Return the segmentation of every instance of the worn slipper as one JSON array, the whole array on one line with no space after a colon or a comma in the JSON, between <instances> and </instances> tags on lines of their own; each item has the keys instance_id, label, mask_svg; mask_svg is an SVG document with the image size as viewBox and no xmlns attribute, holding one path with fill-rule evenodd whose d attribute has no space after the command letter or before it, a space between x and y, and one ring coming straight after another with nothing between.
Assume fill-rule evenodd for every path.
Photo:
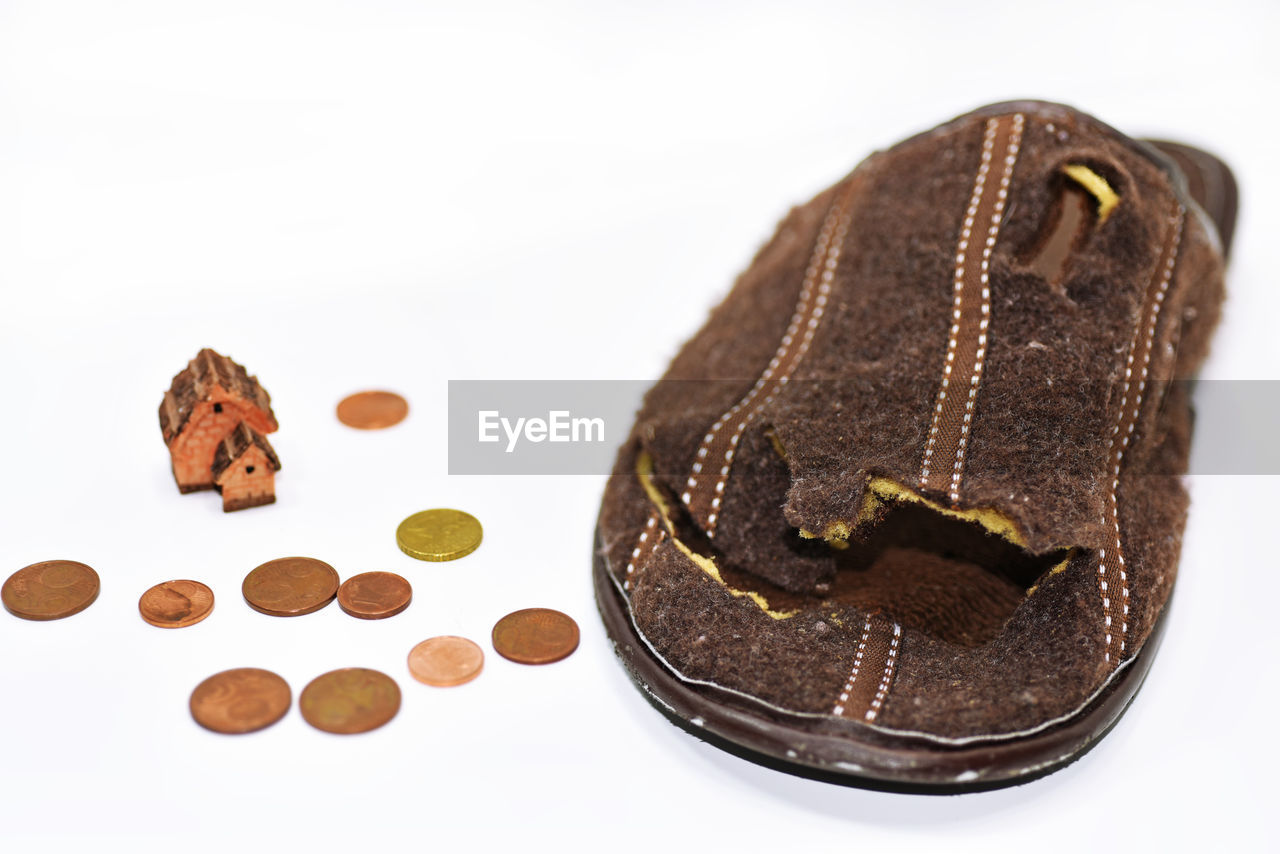
<instances>
[{"instance_id":1,"label":"worn slipper","mask_svg":"<svg viewBox=\"0 0 1280 854\"><path fill-rule=\"evenodd\" d=\"M1176 475L1185 471L1192 425L1187 383L1204 358L1221 306L1226 248L1235 216L1235 186L1222 161L1182 145L1137 142L1071 107L1018 101L983 108L870 157L842 181L792 212L645 400L604 495L597 533L594 588L605 625L633 680L672 719L711 742L794 772L894 788L955 791L1024 782L1077 758L1113 725L1139 687L1155 652L1175 575L1188 498Z\"/></svg>"}]
</instances>

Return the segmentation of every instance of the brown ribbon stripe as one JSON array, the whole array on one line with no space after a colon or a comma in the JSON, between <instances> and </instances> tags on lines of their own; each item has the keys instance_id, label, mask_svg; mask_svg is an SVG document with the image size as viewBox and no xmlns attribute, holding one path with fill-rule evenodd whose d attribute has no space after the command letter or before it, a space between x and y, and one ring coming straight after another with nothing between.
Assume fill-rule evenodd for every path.
<instances>
[{"instance_id":1,"label":"brown ribbon stripe","mask_svg":"<svg viewBox=\"0 0 1280 854\"><path fill-rule=\"evenodd\" d=\"M624 590L630 591L633 587L637 570L642 569L655 548L667 535L666 528L662 526L659 512L654 508L649 516L628 559L625 570L624 583Z\"/></svg>"},{"instance_id":2,"label":"brown ribbon stripe","mask_svg":"<svg viewBox=\"0 0 1280 854\"><path fill-rule=\"evenodd\" d=\"M1127 356L1118 423L1113 427L1109 457L1112 479L1106 506L1115 532L1115 546L1098 550L1098 580L1104 615L1105 648L1103 656L1113 669L1120 663L1126 651L1129 608L1129 593L1127 569L1122 549L1120 523L1118 513L1118 489L1123 458L1140 415L1154 344L1157 321L1171 281L1180 246L1185 209L1176 201L1169 233L1148 284Z\"/></svg>"},{"instance_id":3,"label":"brown ribbon stripe","mask_svg":"<svg viewBox=\"0 0 1280 854\"><path fill-rule=\"evenodd\" d=\"M991 304L989 281L990 264L1004 212L1024 126L1022 113L990 118L985 127L981 160L961 229L955 260L953 309L942 378L924 453L919 483L921 488L948 492L953 506L959 502L959 490L976 398L987 352Z\"/></svg>"},{"instance_id":4,"label":"brown ribbon stripe","mask_svg":"<svg viewBox=\"0 0 1280 854\"><path fill-rule=\"evenodd\" d=\"M854 656L849 677L837 698L832 711L832 716L854 718L873 723L879 714L891 687L896 671L902 633L901 626L880 615L872 614L866 617Z\"/></svg>"},{"instance_id":5,"label":"brown ribbon stripe","mask_svg":"<svg viewBox=\"0 0 1280 854\"><path fill-rule=\"evenodd\" d=\"M807 351L826 309L849 223L849 207L860 178L855 176L848 180L827 212L806 271L796 309L778 348L765 370L745 396L712 424L699 446L681 499L695 521L709 536L714 538L724 492L739 442L748 424L787 382Z\"/></svg>"}]
</instances>

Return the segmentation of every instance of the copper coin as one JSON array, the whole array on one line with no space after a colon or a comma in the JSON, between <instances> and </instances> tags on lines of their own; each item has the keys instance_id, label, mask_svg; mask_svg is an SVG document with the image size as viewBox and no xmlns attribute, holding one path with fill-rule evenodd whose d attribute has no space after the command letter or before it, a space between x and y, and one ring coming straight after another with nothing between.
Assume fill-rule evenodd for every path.
<instances>
[{"instance_id":1,"label":"copper coin","mask_svg":"<svg viewBox=\"0 0 1280 854\"><path fill-rule=\"evenodd\" d=\"M323 608L335 597L339 584L339 574L328 564L317 559L302 557L288 557L270 561L255 568L245 577L242 587L244 598L251 607L265 614L276 616L295 616L307 614Z\"/></svg>"},{"instance_id":2,"label":"copper coin","mask_svg":"<svg viewBox=\"0 0 1280 854\"><path fill-rule=\"evenodd\" d=\"M564 659L577 649L580 637L578 625L572 618L558 611L542 608L530 608L511 613L499 620L492 630L492 640L495 650L505 658L522 664L546 664Z\"/></svg>"},{"instance_id":3,"label":"copper coin","mask_svg":"<svg viewBox=\"0 0 1280 854\"><path fill-rule=\"evenodd\" d=\"M311 681L302 691L299 702L300 711L307 722L318 729L335 734L352 734L366 732L382 726L395 716L401 704L401 692L396 682L390 677L378 671L365 668L344 668L326 673Z\"/></svg>"},{"instance_id":4,"label":"copper coin","mask_svg":"<svg viewBox=\"0 0 1280 854\"><path fill-rule=\"evenodd\" d=\"M453 636L439 636L420 642L410 652L408 658L409 670L415 679L426 684L439 687L450 687L460 685L475 679L483 669L484 657L483 652L477 644L465 638Z\"/></svg>"},{"instance_id":5,"label":"copper coin","mask_svg":"<svg viewBox=\"0 0 1280 854\"><path fill-rule=\"evenodd\" d=\"M92 568L82 563L66 560L52 560L33 564L19 570L9 577L0 589L0 597L6 609L16 616L30 620L52 620L64 618L82 611L94 602L100 590L100 578Z\"/></svg>"},{"instance_id":6,"label":"copper coin","mask_svg":"<svg viewBox=\"0 0 1280 854\"><path fill-rule=\"evenodd\" d=\"M192 716L200 725L215 732L227 734L247 733L264 728L278 721L284 716L291 704L291 691L285 680L273 672L256 668L237 668L218 673L202 681L191 694L189 706Z\"/></svg>"},{"instance_id":7,"label":"copper coin","mask_svg":"<svg viewBox=\"0 0 1280 854\"><path fill-rule=\"evenodd\" d=\"M398 614L407 608L412 598L412 589L408 581L395 573L380 571L361 573L348 579L340 587L337 594L339 606L349 615L363 619L382 619Z\"/></svg>"},{"instance_id":8,"label":"copper coin","mask_svg":"<svg viewBox=\"0 0 1280 854\"><path fill-rule=\"evenodd\" d=\"M370 430L387 428L399 423L407 416L409 409L407 401L399 395L388 391L365 391L345 397L337 406L337 417L344 424L353 428Z\"/></svg>"},{"instance_id":9,"label":"copper coin","mask_svg":"<svg viewBox=\"0 0 1280 854\"><path fill-rule=\"evenodd\" d=\"M202 621L213 609L214 597L210 588L200 582L189 580L174 580L158 584L148 589L140 598L138 607L143 620L152 625L163 628L183 628Z\"/></svg>"}]
</instances>

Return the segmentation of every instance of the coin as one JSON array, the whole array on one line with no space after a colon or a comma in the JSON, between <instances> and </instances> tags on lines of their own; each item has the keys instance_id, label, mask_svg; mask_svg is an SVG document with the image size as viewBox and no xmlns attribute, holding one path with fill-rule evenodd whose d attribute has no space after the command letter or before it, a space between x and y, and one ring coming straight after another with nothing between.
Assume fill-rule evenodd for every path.
<instances>
[{"instance_id":1,"label":"coin","mask_svg":"<svg viewBox=\"0 0 1280 854\"><path fill-rule=\"evenodd\" d=\"M530 608L511 613L499 620L492 630L492 640L495 650L505 658L522 664L546 664L561 660L576 650L580 637L579 628L572 618L558 611L544 608Z\"/></svg>"},{"instance_id":2,"label":"coin","mask_svg":"<svg viewBox=\"0 0 1280 854\"><path fill-rule=\"evenodd\" d=\"M255 568L245 577L242 587L244 598L251 607L265 614L276 616L297 616L313 612L325 606L335 597L339 584L339 576L332 566L317 559L302 557L288 557L270 561Z\"/></svg>"},{"instance_id":3,"label":"coin","mask_svg":"<svg viewBox=\"0 0 1280 854\"><path fill-rule=\"evenodd\" d=\"M52 560L32 564L13 573L0 588L0 597L6 609L16 616L26 619L44 621L64 618L82 611L94 602L100 590L100 578L92 568L82 563L66 560Z\"/></svg>"},{"instance_id":4,"label":"coin","mask_svg":"<svg viewBox=\"0 0 1280 854\"><path fill-rule=\"evenodd\" d=\"M415 679L426 684L439 687L450 687L460 685L475 679L483 669L484 655L480 647L469 639L453 636L439 636L420 642L410 652L408 658L409 670Z\"/></svg>"},{"instance_id":5,"label":"coin","mask_svg":"<svg viewBox=\"0 0 1280 854\"><path fill-rule=\"evenodd\" d=\"M192 692L189 704L192 716L200 725L215 732L227 734L247 733L267 727L283 718L291 703L291 691L285 680L273 672L257 668L237 668L218 673L204 680Z\"/></svg>"},{"instance_id":6,"label":"coin","mask_svg":"<svg viewBox=\"0 0 1280 854\"><path fill-rule=\"evenodd\" d=\"M480 545L483 535L482 526L476 518L462 511L441 508L422 511L414 514L403 520L397 529L396 536L397 544L402 551L415 558L428 561L446 561L456 559L471 553Z\"/></svg>"},{"instance_id":7,"label":"coin","mask_svg":"<svg viewBox=\"0 0 1280 854\"><path fill-rule=\"evenodd\" d=\"M213 607L214 597L210 588L200 582L189 580L174 580L158 584L148 589L140 598L138 607L143 620L152 625L163 628L182 628L198 623L208 616Z\"/></svg>"},{"instance_id":8,"label":"coin","mask_svg":"<svg viewBox=\"0 0 1280 854\"><path fill-rule=\"evenodd\" d=\"M411 602L412 590L408 581L395 573L379 571L361 573L348 579L340 587L337 594L339 606L349 615L364 619L381 619L393 616L405 610Z\"/></svg>"},{"instance_id":9,"label":"coin","mask_svg":"<svg viewBox=\"0 0 1280 854\"><path fill-rule=\"evenodd\" d=\"M388 391L366 391L347 396L337 406L337 417L344 424L353 428L369 430L387 428L399 423L407 416L409 408L406 400L399 395Z\"/></svg>"},{"instance_id":10,"label":"coin","mask_svg":"<svg viewBox=\"0 0 1280 854\"><path fill-rule=\"evenodd\" d=\"M326 673L311 681L302 691L299 702L300 711L307 722L318 729L335 734L351 734L365 732L378 728L392 719L398 711L401 703L401 692L396 682L390 677L378 671L365 668L344 668Z\"/></svg>"}]
</instances>

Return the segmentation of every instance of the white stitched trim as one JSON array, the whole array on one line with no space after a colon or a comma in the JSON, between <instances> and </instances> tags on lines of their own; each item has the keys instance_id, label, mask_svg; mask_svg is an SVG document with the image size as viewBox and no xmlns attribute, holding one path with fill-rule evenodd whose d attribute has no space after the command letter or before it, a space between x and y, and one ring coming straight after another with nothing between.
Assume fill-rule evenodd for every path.
<instances>
[{"instance_id":1,"label":"white stitched trim","mask_svg":"<svg viewBox=\"0 0 1280 854\"><path fill-rule=\"evenodd\" d=\"M797 305L780 345L766 368L746 396L720 417L705 436L697 454L698 459L706 458L708 448L724 425L742 413L733 429L714 488L711 510L706 519L705 529L708 537L714 537L722 496L741 437L750 422L766 404L773 401L773 393L756 400L771 380L783 386L809 348L828 301L849 223L849 217L839 199L834 201L825 218L806 272ZM689 507L701 473L700 468L695 468L681 497L682 503ZM801 338L792 353L797 335Z\"/></svg>"},{"instance_id":2,"label":"white stitched trim","mask_svg":"<svg viewBox=\"0 0 1280 854\"><path fill-rule=\"evenodd\" d=\"M878 714L889 688L901 637L901 626L895 623L884 672L876 694L865 715L866 721L873 722Z\"/></svg>"},{"instance_id":3,"label":"white stitched trim","mask_svg":"<svg viewBox=\"0 0 1280 854\"><path fill-rule=\"evenodd\" d=\"M951 380L962 316L964 281L977 213L986 191L1000 120L992 117L985 127L981 160L965 215L955 257L956 264L953 283L954 300L943 373L924 453L919 481L921 488L926 487L931 469L932 457ZM950 497L953 503L959 500L958 491L976 396L987 348L987 333L991 311L989 281L990 262L1007 199L1012 172L1018 154L1024 123L1023 114L1015 114L993 212L982 251L980 272L982 304L975 364L971 374L964 416L950 483Z\"/></svg>"},{"instance_id":4,"label":"white stitched trim","mask_svg":"<svg viewBox=\"0 0 1280 854\"><path fill-rule=\"evenodd\" d=\"M981 297L982 301L977 350L969 389L953 468L949 495L953 503L959 502L959 489L977 392L984 366L988 340L987 333L989 326L991 303L989 278L991 257L993 253L1007 200L1013 170L1019 151L1024 121L1022 114L1015 114L1004 161L1004 166L980 262Z\"/></svg>"},{"instance_id":5,"label":"white stitched trim","mask_svg":"<svg viewBox=\"0 0 1280 854\"><path fill-rule=\"evenodd\" d=\"M865 621L850 675L842 690L832 712L836 716L842 716L845 708L843 704L847 702L858 676L872 624L869 614Z\"/></svg>"},{"instance_id":6,"label":"white stitched trim","mask_svg":"<svg viewBox=\"0 0 1280 854\"><path fill-rule=\"evenodd\" d=\"M1115 537L1116 556L1122 591L1122 616L1117 657L1122 657L1127 647L1127 619L1129 612L1129 591L1122 548L1118 508L1118 488L1121 466L1124 454L1140 415L1158 317L1169 286L1179 251L1185 210L1179 205L1173 228L1173 233L1148 324L1142 338L1143 356L1133 403L1133 416L1122 434L1119 429L1126 419L1128 398L1134 362L1134 352L1139 343L1137 327L1127 356L1119 419L1113 430L1114 459L1109 500ZM1106 549L1099 549L1099 561L1100 585L1103 597L1105 637L1104 661L1111 663L1111 617L1105 613L1109 608L1107 573L1105 562Z\"/></svg>"},{"instance_id":7,"label":"white stitched trim","mask_svg":"<svg viewBox=\"0 0 1280 854\"><path fill-rule=\"evenodd\" d=\"M625 590L630 590L633 585L633 579L636 569L636 564L641 562L641 556L644 545L649 540L657 525L659 518L655 510L650 515L643 530L639 536L637 544L631 553L630 559L625 568L626 577L623 586ZM662 539L665 533L663 529L653 541L649 547L651 551Z\"/></svg>"},{"instance_id":8,"label":"white stitched trim","mask_svg":"<svg viewBox=\"0 0 1280 854\"><path fill-rule=\"evenodd\" d=\"M874 730L890 735L912 737L943 745L958 746L986 742L1003 742L1032 735L1072 719L1089 706L1120 677L1121 673L1137 660L1136 656L1120 663L1097 689L1071 710L1029 728L1003 733L988 733L958 737L941 736L921 730L899 729L868 723ZM637 623L629 599L620 590L621 586L612 572L606 571L607 580L614 586L627 604L627 618L637 638L666 671L685 684L703 686L741 699L761 708L800 719L828 719L832 716L827 712L806 712L788 708L762 699L754 695L716 682L687 675L660 652ZM656 696L646 683L642 688L668 709L675 710L668 702Z\"/></svg>"},{"instance_id":9,"label":"white stitched trim","mask_svg":"<svg viewBox=\"0 0 1280 854\"><path fill-rule=\"evenodd\" d=\"M920 487L925 487L929 475L931 458L950 381L950 377L955 356L962 313L962 298L967 252L977 212L983 193L992 157L994 142L999 123L997 118L992 118L986 123L980 163L966 211L955 259L956 263L953 282L953 320L949 333L943 376L926 445L920 478Z\"/></svg>"}]
</instances>

